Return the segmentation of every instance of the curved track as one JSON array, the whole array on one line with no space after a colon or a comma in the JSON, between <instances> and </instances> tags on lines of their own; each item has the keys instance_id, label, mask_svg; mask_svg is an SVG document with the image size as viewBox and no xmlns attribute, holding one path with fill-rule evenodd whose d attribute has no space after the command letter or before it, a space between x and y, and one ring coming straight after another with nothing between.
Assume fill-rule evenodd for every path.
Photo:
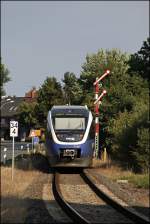
<instances>
[{"instance_id":1,"label":"curved track","mask_svg":"<svg viewBox=\"0 0 150 224\"><path fill-rule=\"evenodd\" d=\"M61 207L64 212L74 221L72 222L78 223L89 224L90 222L83 217L65 201L61 193L59 185L59 173L54 173L53 178L52 186L55 199Z\"/></svg>"},{"instance_id":2,"label":"curved track","mask_svg":"<svg viewBox=\"0 0 150 224\"><path fill-rule=\"evenodd\" d=\"M107 195L96 186L90 178L89 176L88 176L83 172L81 175L84 180L97 195L99 197L118 211L128 218L137 223L149 223L149 220L145 217L141 217L143 216L138 214L140 213L138 213L134 210L131 211L131 210L126 207L122 206L110 197Z\"/></svg>"},{"instance_id":3,"label":"curved track","mask_svg":"<svg viewBox=\"0 0 150 224\"><path fill-rule=\"evenodd\" d=\"M98 188L93 182L89 176L86 175L88 174L82 173L81 176L86 183L96 194L96 195L112 207L116 209L119 212L136 223L149 223L149 220L144 217L140 216L139 214L134 211L132 211L127 208L122 206L107 195ZM56 172L55 174L54 172L53 180L52 184L53 192L55 199L61 207L64 212L72 219L74 223L91 223L80 214L67 202L66 202L61 193L60 186L59 187L60 182L59 177L60 174Z\"/></svg>"}]
</instances>

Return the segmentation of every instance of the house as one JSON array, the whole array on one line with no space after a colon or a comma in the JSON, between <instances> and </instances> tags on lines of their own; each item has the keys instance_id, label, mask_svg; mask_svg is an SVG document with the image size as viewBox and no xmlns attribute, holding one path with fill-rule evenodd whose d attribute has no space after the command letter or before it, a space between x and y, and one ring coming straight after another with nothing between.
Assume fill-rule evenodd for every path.
<instances>
[{"instance_id":1,"label":"house","mask_svg":"<svg viewBox=\"0 0 150 224\"><path fill-rule=\"evenodd\" d=\"M29 92L25 93L25 101L30 103L35 102L37 101L38 93L38 92L34 86Z\"/></svg>"},{"instance_id":2,"label":"house","mask_svg":"<svg viewBox=\"0 0 150 224\"><path fill-rule=\"evenodd\" d=\"M1 130L0 135L1 133L1 140L8 140L10 139L9 135L10 121L13 120L18 120L18 114L19 116L18 108L20 104L24 101L24 97L16 97L6 96L1 99Z\"/></svg>"},{"instance_id":3,"label":"house","mask_svg":"<svg viewBox=\"0 0 150 224\"><path fill-rule=\"evenodd\" d=\"M25 96L26 97L6 96L2 96L1 99L1 107L0 105L1 113L1 132L0 130L1 141L8 140L10 139L10 122L11 120L15 120L17 121L19 117L19 109L18 111L19 105L23 102L27 102L29 103L36 102L37 98L37 91L34 87L33 89L26 93ZM18 138L22 140L24 140L24 138L26 134L24 129L20 129L18 128L19 133L18 134Z\"/></svg>"}]
</instances>

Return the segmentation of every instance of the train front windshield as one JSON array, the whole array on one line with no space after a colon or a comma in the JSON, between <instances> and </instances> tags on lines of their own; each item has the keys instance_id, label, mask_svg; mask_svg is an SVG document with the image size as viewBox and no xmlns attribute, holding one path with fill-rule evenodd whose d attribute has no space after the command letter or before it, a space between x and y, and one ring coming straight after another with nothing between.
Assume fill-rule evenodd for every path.
<instances>
[{"instance_id":1,"label":"train front windshield","mask_svg":"<svg viewBox=\"0 0 150 224\"><path fill-rule=\"evenodd\" d=\"M71 131L69 130L76 131L85 131L86 129L89 113L90 112L86 109L69 109L65 108L67 109L53 109L52 112L52 118L53 126L55 131Z\"/></svg>"},{"instance_id":2,"label":"train front windshield","mask_svg":"<svg viewBox=\"0 0 150 224\"><path fill-rule=\"evenodd\" d=\"M85 118L81 117L63 117L59 118L61 117L56 117L55 120L54 129L57 130L85 130Z\"/></svg>"},{"instance_id":3,"label":"train front windshield","mask_svg":"<svg viewBox=\"0 0 150 224\"><path fill-rule=\"evenodd\" d=\"M65 142L74 142L81 141L83 137L87 127L88 119L89 115L89 111L85 109L74 109L70 108L72 109L53 109L52 112L52 121L54 130L57 137L60 141Z\"/></svg>"}]
</instances>

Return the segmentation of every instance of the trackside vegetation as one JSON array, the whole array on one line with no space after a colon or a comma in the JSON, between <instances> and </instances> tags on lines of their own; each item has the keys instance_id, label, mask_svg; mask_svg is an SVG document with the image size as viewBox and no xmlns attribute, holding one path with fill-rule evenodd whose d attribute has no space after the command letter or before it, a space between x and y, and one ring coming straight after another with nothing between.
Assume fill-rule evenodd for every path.
<instances>
[{"instance_id":1,"label":"trackside vegetation","mask_svg":"<svg viewBox=\"0 0 150 224\"><path fill-rule=\"evenodd\" d=\"M149 174L132 174L134 173L130 174L132 175L120 176L120 179L124 179L129 181L129 183L131 183L135 185L136 187L140 188L144 188L148 189L149 187Z\"/></svg>"},{"instance_id":2,"label":"trackside vegetation","mask_svg":"<svg viewBox=\"0 0 150 224\"><path fill-rule=\"evenodd\" d=\"M2 62L2 58L0 58L0 92L1 96L5 95L6 93L5 89L4 88L5 84L10 81L11 81L10 75L10 71L8 69Z\"/></svg>"},{"instance_id":3,"label":"trackside vegetation","mask_svg":"<svg viewBox=\"0 0 150 224\"><path fill-rule=\"evenodd\" d=\"M137 172L148 172L149 168L149 92L148 73L150 70L149 64L150 52L150 37L143 44L141 48L137 53L130 55L118 49L100 49L96 52L92 54L87 54L81 68L81 72L78 76L72 72L67 71L60 83L53 75L49 75L41 86L38 91L37 105L25 105L21 107L20 115L23 122L29 124L33 127L36 125L43 127L46 123L46 116L48 111L54 104L57 105L63 104L86 105L91 109L94 115L94 108L93 104L94 100L94 94L93 83L97 77L101 76L108 68L111 72L110 75L102 81L101 86L107 90L107 94L100 107L100 145L102 150L105 146L109 154L112 159L120 161ZM30 112L26 113L30 110L34 119L24 117L23 115L30 116Z\"/></svg>"}]
</instances>

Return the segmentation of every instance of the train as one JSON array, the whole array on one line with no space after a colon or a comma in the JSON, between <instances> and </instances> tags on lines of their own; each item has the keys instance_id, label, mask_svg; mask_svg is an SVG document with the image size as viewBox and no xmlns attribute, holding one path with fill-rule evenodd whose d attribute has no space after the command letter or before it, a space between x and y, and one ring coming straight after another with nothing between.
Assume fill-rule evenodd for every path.
<instances>
[{"instance_id":1,"label":"train","mask_svg":"<svg viewBox=\"0 0 150 224\"><path fill-rule=\"evenodd\" d=\"M75 167L86 168L91 166L93 157L94 147L94 134L93 117L91 112L87 106L69 105L64 105L60 106L53 106L49 112L48 110L47 120L46 143L46 154L51 167Z\"/></svg>"}]
</instances>

